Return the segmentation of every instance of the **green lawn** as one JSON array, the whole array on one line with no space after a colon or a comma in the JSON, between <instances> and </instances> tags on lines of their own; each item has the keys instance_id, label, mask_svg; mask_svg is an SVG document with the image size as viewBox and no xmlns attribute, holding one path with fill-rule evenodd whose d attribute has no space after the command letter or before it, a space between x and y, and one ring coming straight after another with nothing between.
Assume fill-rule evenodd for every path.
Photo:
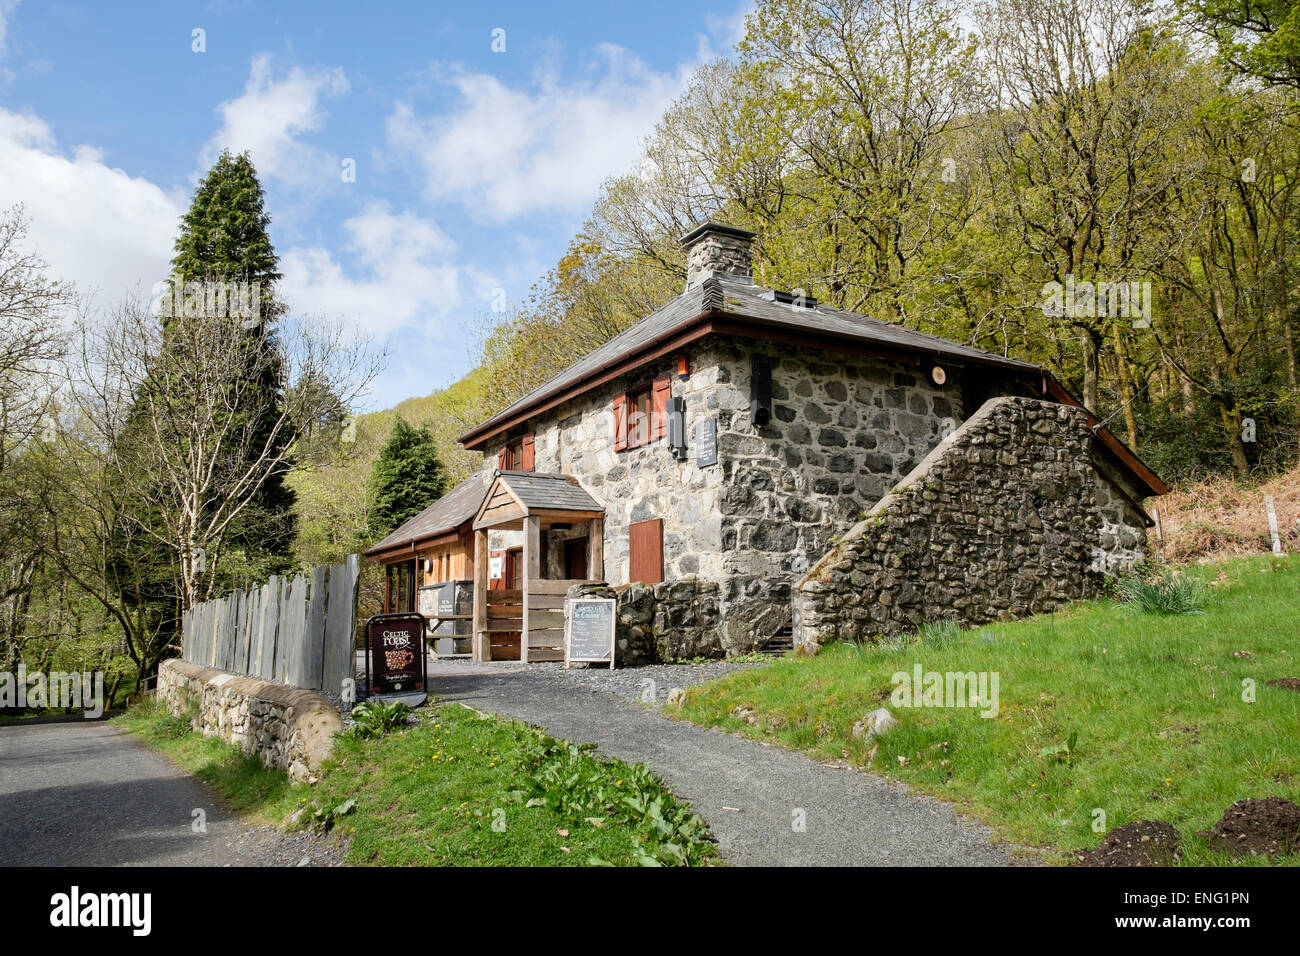
<instances>
[{"instance_id":1,"label":"green lawn","mask_svg":"<svg viewBox=\"0 0 1300 956\"><path fill-rule=\"evenodd\" d=\"M1265 685L1273 678L1300 677L1300 559L1249 558L1187 571L1210 584L1205 613L1165 617L1137 613L1108 601L1085 602L1062 613L962 632L951 640L887 651L870 646L833 645L812 659L791 658L689 690L685 718L809 752L820 758L842 759L906 781L982 818L1008 841L1065 851L1096 847L1104 834L1093 830L1094 812L1104 810L1106 829L1147 817L1168 820L1182 831L1185 864L1214 865L1239 862L1208 850L1196 831L1207 830L1235 799L1274 795L1300 801L1300 692ZM911 673L918 662L926 672L997 672L999 679L998 714L984 719L974 708L894 706L890 700L895 672ZM875 748L850 732L854 723L879 706L888 706L902 724ZM1255 702L1243 701L1244 679L1255 681ZM1300 865L1300 854L1279 862Z\"/></svg>"},{"instance_id":2,"label":"green lawn","mask_svg":"<svg viewBox=\"0 0 1300 956\"><path fill-rule=\"evenodd\" d=\"M302 824L328 819L336 831L351 838L349 862L376 865L706 865L718 862L716 849L702 823L644 767L594 757L587 749L551 739L523 724L482 716L455 704L431 705L415 712L416 725L369 741L341 735L317 785L291 784L284 773L268 770L227 744L187 732L187 723L160 712L151 705L142 705L124 718L126 728L159 747L231 800L236 809L260 819L283 823L292 812L303 807Z\"/></svg>"}]
</instances>

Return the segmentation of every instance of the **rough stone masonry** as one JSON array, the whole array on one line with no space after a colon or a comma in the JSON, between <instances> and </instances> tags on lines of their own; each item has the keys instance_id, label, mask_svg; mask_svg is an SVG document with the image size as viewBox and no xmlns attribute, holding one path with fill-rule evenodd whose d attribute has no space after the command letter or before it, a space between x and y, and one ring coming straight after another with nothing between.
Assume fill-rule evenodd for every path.
<instances>
[{"instance_id":1,"label":"rough stone masonry","mask_svg":"<svg viewBox=\"0 0 1300 956\"><path fill-rule=\"evenodd\" d=\"M215 736L240 747L246 754L257 754L266 766L286 770L294 780L306 781L332 752L334 734L344 729L339 713L327 699L314 692L235 675L177 659L163 661L158 674L158 697L172 715L189 717L193 728L208 736Z\"/></svg>"},{"instance_id":2,"label":"rough stone masonry","mask_svg":"<svg viewBox=\"0 0 1300 956\"><path fill-rule=\"evenodd\" d=\"M908 631L925 621L947 618L970 624L1044 612L1099 592L1105 575L1140 556L1145 532L1141 509L1100 463L1095 440L1082 409L1027 398L1007 397L990 400L938 446L888 495L878 502L795 586L795 643L809 652L832 640L861 640Z\"/></svg>"}]
</instances>

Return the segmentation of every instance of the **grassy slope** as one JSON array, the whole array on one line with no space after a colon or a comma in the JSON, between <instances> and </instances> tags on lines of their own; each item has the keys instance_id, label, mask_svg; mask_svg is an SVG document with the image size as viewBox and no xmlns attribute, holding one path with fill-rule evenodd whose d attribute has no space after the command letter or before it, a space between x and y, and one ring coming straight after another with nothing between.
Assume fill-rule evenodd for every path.
<instances>
[{"instance_id":1,"label":"grassy slope","mask_svg":"<svg viewBox=\"0 0 1300 956\"><path fill-rule=\"evenodd\" d=\"M639 863L636 847L649 848L659 841L651 819L620 806L624 797L658 798L666 816L677 805L669 793L644 770L579 754L563 762L564 777L580 777L583 785L566 787L566 792L600 789L606 794L604 810L564 808L542 789L516 793L539 768L539 756L550 741L538 732L517 723L482 717L455 704L420 709L418 725L376 740L361 741L342 736L316 787L290 783L283 772L268 770L229 744L187 732L188 723L145 704L122 718L124 728L155 745L212 786L238 810L260 820L281 823L297 807L335 809L355 798L355 810L337 819L338 830L351 838L350 863L382 865L586 865L596 859L619 866ZM691 862L714 862L716 852L711 845L697 847ZM547 805L525 805L537 794L548 797ZM493 820L504 820L505 830L494 829Z\"/></svg>"},{"instance_id":2,"label":"grassy slope","mask_svg":"<svg viewBox=\"0 0 1300 956\"><path fill-rule=\"evenodd\" d=\"M1008 840L1065 850L1095 847L1103 836L1091 829L1094 807L1105 810L1107 828L1143 818L1167 819L1182 831L1187 863L1218 864L1231 859L1209 852L1195 831L1208 829L1237 798L1274 795L1300 800L1300 693L1264 686L1267 679L1300 675L1300 556L1280 561L1252 557L1190 571L1213 582L1206 614L1165 618L1137 615L1103 601L1081 604L1059 614L967 632L949 649L914 647L894 653L837 644L811 660L790 659L692 690L683 714L690 720L870 767L947 799L992 824ZM987 720L971 709L891 707L903 726L883 740L874 756L849 730L866 713L889 702L893 673L910 670L919 661L926 671L997 671L1000 675L1000 713ZM1066 741L1077 733L1076 753L1068 759L1039 756L1043 749ZM1244 678L1256 680L1256 703L1242 700ZM752 709L758 720L752 724L731 714L738 705ZM1250 651L1256 659L1232 657L1234 651Z\"/></svg>"}]
</instances>

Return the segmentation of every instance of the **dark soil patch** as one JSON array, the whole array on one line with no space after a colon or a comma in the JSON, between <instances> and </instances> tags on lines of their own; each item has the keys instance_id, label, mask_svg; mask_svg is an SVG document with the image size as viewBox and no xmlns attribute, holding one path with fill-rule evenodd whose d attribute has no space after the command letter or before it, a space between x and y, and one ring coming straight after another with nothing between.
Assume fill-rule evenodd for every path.
<instances>
[{"instance_id":1,"label":"dark soil patch","mask_svg":"<svg viewBox=\"0 0 1300 956\"><path fill-rule=\"evenodd\" d=\"M1213 849L1229 852L1234 855L1263 854L1270 856L1300 851L1300 805L1279 797L1268 797L1261 799L1243 799L1232 804L1207 835L1208 844Z\"/></svg>"},{"instance_id":2,"label":"dark soil patch","mask_svg":"<svg viewBox=\"0 0 1300 956\"><path fill-rule=\"evenodd\" d=\"M1173 864L1180 856L1181 838L1176 828L1171 823L1155 820L1143 820L1123 825L1110 831L1096 850L1082 852L1077 855L1080 863L1086 866L1113 867L1164 866Z\"/></svg>"},{"instance_id":3,"label":"dark soil patch","mask_svg":"<svg viewBox=\"0 0 1300 956\"><path fill-rule=\"evenodd\" d=\"M1265 682L1267 686L1272 686L1290 690L1300 692L1300 678L1291 677L1274 679Z\"/></svg>"}]
</instances>

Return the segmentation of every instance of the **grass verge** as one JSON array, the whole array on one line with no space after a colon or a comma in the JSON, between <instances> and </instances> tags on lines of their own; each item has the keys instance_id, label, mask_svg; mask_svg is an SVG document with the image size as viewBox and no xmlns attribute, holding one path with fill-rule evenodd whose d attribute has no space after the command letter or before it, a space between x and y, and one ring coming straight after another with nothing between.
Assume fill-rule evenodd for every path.
<instances>
[{"instance_id":1,"label":"grass verge","mask_svg":"<svg viewBox=\"0 0 1300 956\"><path fill-rule=\"evenodd\" d=\"M1201 836L1237 798L1275 796L1300 801L1300 693L1265 683L1276 678L1300 677L1300 558L1249 558L1187 570L1208 585L1205 613L1165 616L1142 614L1109 601L1084 602L1057 614L969 631L935 629L924 643L900 641L889 647L833 645L812 659L790 658L689 690L681 715L697 723L768 740L826 759L843 759L905 781L985 820L1006 840L1068 852L1096 847L1107 829L1142 818L1168 820L1182 832L1185 864L1220 865L1248 862L1210 851ZM924 673L986 673L999 675L997 716L983 719L980 708L929 706L904 708L890 703L897 673L913 674L918 664ZM875 743L853 733L854 724L882 705L890 707L901 726ZM1106 816L1099 833L1093 829L1099 811ZM1300 866L1300 854L1277 861Z\"/></svg>"},{"instance_id":2,"label":"grass verge","mask_svg":"<svg viewBox=\"0 0 1300 956\"><path fill-rule=\"evenodd\" d=\"M597 758L590 749L549 738L534 728L474 712L454 704L435 704L416 710L407 727L370 740L342 734L315 787L291 783L283 772L268 770L230 745L189 732L188 719L172 717L151 704L140 705L121 719L124 728L162 750L216 789L239 811L283 825L296 811L300 824L328 827L350 839L348 862L366 865L521 865L711 865L720 861L705 825L644 766Z\"/></svg>"}]
</instances>

